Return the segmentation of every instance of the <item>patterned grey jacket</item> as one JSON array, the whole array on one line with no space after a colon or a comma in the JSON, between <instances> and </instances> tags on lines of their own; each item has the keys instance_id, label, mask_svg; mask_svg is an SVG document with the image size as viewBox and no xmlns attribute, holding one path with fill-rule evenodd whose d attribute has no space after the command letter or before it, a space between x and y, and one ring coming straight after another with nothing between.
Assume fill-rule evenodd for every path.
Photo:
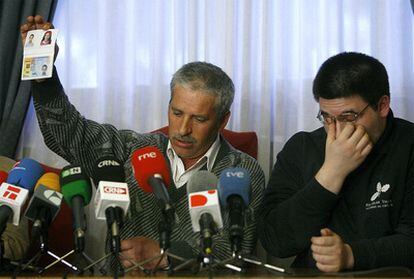
<instances>
[{"instance_id":1,"label":"patterned grey jacket","mask_svg":"<svg viewBox=\"0 0 414 279\"><path fill-rule=\"evenodd\" d=\"M158 221L161 213L153 196L141 190L134 177L131 165L131 154L137 149L147 146L155 146L165 154L169 138L161 134L140 134L130 130L118 130L110 124L100 124L84 118L69 101L65 94L55 70L52 78L40 83L33 82L32 89L35 107L40 128L47 146L54 152L72 164L80 164L86 171L87 175L91 176L94 164L101 156L110 154L115 156L124 166L126 181L130 191L131 204L125 221L121 231L121 238L124 239L136 236L146 236L158 240ZM252 192L251 201L246 216L246 222L242 247L244 253L251 254L254 250L257 241L256 216L264 188L264 174L257 161L248 155L235 149L221 137L221 145L212 170L215 175L219 176L222 170L229 167L241 167L247 169L251 177L251 186ZM186 241L194 250L199 248L199 233L193 233L189 212L187 197L184 186L178 189L174 185L168 189L179 220L171 232L171 241ZM228 258L231 254L228 231L227 212L222 209L224 226L213 238L213 243L214 256L220 259Z\"/></svg>"}]
</instances>

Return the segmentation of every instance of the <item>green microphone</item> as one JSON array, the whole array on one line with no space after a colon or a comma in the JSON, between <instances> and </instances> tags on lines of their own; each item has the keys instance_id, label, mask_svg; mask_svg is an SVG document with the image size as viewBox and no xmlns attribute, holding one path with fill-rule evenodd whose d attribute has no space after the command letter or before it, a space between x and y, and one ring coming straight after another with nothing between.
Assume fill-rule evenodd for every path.
<instances>
[{"instance_id":1,"label":"green microphone","mask_svg":"<svg viewBox=\"0 0 414 279\"><path fill-rule=\"evenodd\" d=\"M80 165L68 165L61 170L60 177L61 191L66 202L72 210L73 222L74 244L76 252L82 252L85 247L86 217L85 216L84 207L89 204L92 194L92 190L89 178L84 173Z\"/></svg>"}]
</instances>

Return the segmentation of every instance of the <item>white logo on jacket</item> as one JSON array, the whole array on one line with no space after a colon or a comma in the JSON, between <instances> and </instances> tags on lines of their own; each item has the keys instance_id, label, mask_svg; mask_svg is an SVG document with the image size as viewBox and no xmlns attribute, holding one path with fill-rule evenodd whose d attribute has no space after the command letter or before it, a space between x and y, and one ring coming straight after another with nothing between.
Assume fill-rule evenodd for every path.
<instances>
[{"instance_id":1,"label":"white logo on jacket","mask_svg":"<svg viewBox=\"0 0 414 279\"><path fill-rule=\"evenodd\" d=\"M379 183L378 181L376 188L376 192L372 195L370 200L373 201L374 201L382 194L380 193L384 193L388 191L390 187L389 183L382 186L380 181Z\"/></svg>"},{"instance_id":2,"label":"white logo on jacket","mask_svg":"<svg viewBox=\"0 0 414 279\"><path fill-rule=\"evenodd\" d=\"M382 185L382 183L378 182L376 186L375 193L374 192L370 198L370 202L366 203L365 205L365 209L368 210L376 209L393 207L393 203L392 199L383 199L385 198L380 199L381 196L385 193L390 190L391 186L390 184L386 184Z\"/></svg>"}]
</instances>

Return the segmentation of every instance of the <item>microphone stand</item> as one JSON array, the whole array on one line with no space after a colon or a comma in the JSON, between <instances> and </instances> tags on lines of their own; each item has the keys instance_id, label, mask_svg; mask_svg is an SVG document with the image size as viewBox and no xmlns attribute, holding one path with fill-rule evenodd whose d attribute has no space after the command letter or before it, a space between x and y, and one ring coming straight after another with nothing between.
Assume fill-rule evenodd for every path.
<instances>
[{"instance_id":1,"label":"microphone stand","mask_svg":"<svg viewBox=\"0 0 414 279\"><path fill-rule=\"evenodd\" d=\"M110 249L117 263L116 268L114 274L114 278L118 278L119 275L124 276L124 270L119 258L121 248L120 239L120 230L123 225L123 212L121 208L117 207L108 207L105 211L106 218L109 232L111 232L109 241L110 245Z\"/></svg>"},{"instance_id":2,"label":"microphone stand","mask_svg":"<svg viewBox=\"0 0 414 279\"><path fill-rule=\"evenodd\" d=\"M187 259L178 256L172 255L167 252L167 255L183 262L183 263L169 270L170 275L187 267L193 265L198 262L197 268L192 268L193 273L197 273L207 269L209 274L209 278L212 278L212 273L215 267L220 266L227 268L233 271L242 272L242 268L227 262L223 261L219 261L214 259L212 254L206 254L200 253L197 258ZM233 259L230 260L233 261Z\"/></svg>"},{"instance_id":3,"label":"microphone stand","mask_svg":"<svg viewBox=\"0 0 414 279\"><path fill-rule=\"evenodd\" d=\"M27 263L22 266L21 271L28 269L33 261L36 265L42 256L47 254L48 255L55 259L55 261L43 268L40 268L37 272L40 274L46 270L50 268L59 262L63 263L65 265L75 271L80 270L74 265L73 265L64 259L72 254L73 254L74 250L71 251L64 255L65 256L60 257L55 254L48 249L48 229L46 224L50 224L50 216L46 209L45 215L39 215L41 216L45 216L44 218L35 220L32 229L32 233L33 239L39 240L39 248L40 248L39 252L30 259Z\"/></svg>"},{"instance_id":4,"label":"microphone stand","mask_svg":"<svg viewBox=\"0 0 414 279\"><path fill-rule=\"evenodd\" d=\"M1 234L0 237L0 268L3 268L5 266L4 253L4 243L2 238L1 240Z\"/></svg>"},{"instance_id":5,"label":"microphone stand","mask_svg":"<svg viewBox=\"0 0 414 279\"><path fill-rule=\"evenodd\" d=\"M232 262L239 262L241 261L263 267L264 268L271 271L280 273L291 274L284 269L284 268L269 264L265 263L258 259L251 256L245 256L238 252L234 251L232 257L215 263L214 266L221 265L219 266L227 265ZM244 269L240 268L240 270L233 269L239 272L244 272Z\"/></svg>"},{"instance_id":6,"label":"microphone stand","mask_svg":"<svg viewBox=\"0 0 414 279\"><path fill-rule=\"evenodd\" d=\"M19 262L6 259L4 257L5 251L3 238L2 240L1 237L5 229L5 225L4 228L0 229L0 272L8 272L13 271L13 278L16 278L21 269L21 261L19 261ZM37 269L37 268L31 265L27 265L27 269L34 271L38 270Z\"/></svg>"},{"instance_id":7,"label":"microphone stand","mask_svg":"<svg viewBox=\"0 0 414 279\"><path fill-rule=\"evenodd\" d=\"M0 241L0 274L3 272L7 272L6 276L7 275L11 273L8 272L13 272L12 278L16 278L19 273L21 270L21 262L9 260L4 258L5 249L4 248L4 242L1 238ZM38 268L34 266L28 264L26 269L28 269L32 271L37 272Z\"/></svg>"},{"instance_id":8,"label":"microphone stand","mask_svg":"<svg viewBox=\"0 0 414 279\"><path fill-rule=\"evenodd\" d=\"M170 239L172 228L172 224L173 226L175 220L174 211L172 207L165 207L161 211L161 218L158 224L160 254L145 260L139 263L134 263L133 266L127 269L126 273L138 267L146 274L148 275L152 274L153 276L159 270L159 266L162 261L167 255L172 257L176 256L172 254L167 252L170 246ZM144 268L142 265L153 260L159 258L154 268L150 270Z\"/></svg>"},{"instance_id":9,"label":"microphone stand","mask_svg":"<svg viewBox=\"0 0 414 279\"><path fill-rule=\"evenodd\" d=\"M4 247L4 243L2 239L0 239L0 270L1 272L5 271L9 271L12 270L12 266L11 263L4 258L4 254L5 250Z\"/></svg>"},{"instance_id":10,"label":"microphone stand","mask_svg":"<svg viewBox=\"0 0 414 279\"><path fill-rule=\"evenodd\" d=\"M75 240L74 243L75 247L71 252L75 252L75 261L80 269L77 272L78 275L83 274L85 270L89 270L90 274L94 274L93 263L92 265L93 261L84 251L85 246L84 235L84 231L77 231L74 236ZM81 264L85 262L86 262L87 266L86 267Z\"/></svg>"},{"instance_id":11,"label":"microphone stand","mask_svg":"<svg viewBox=\"0 0 414 279\"><path fill-rule=\"evenodd\" d=\"M109 241L110 251L102 257L92 262L87 266L83 268L83 270L88 269L96 265L104 260L108 261L111 255L116 262L116 266L114 272L114 278L118 278L119 276L123 276L131 269L124 270L123 266L120 259L124 259L129 261L133 264L134 268L139 267L142 271L147 272L142 266L143 263L137 263L130 259L126 258L120 254L121 247L120 230L123 225L123 212L121 208L117 207L108 207L105 211L105 213L109 235ZM99 269L102 275L107 275L103 265Z\"/></svg>"},{"instance_id":12,"label":"microphone stand","mask_svg":"<svg viewBox=\"0 0 414 279\"><path fill-rule=\"evenodd\" d=\"M279 267L265 263L257 259L255 259L249 256L245 256L241 253L242 249L243 232L244 222L239 216L244 216L245 208L243 201L240 197L234 195L229 197L229 202L232 202L233 206L229 210L229 220L230 225L229 232L231 248L232 252L232 256L228 259L215 263L215 266L219 265L228 264L232 262L245 262L259 266L263 267L272 271L283 273L287 273L284 268ZM239 273L244 271L241 267L238 271Z\"/></svg>"},{"instance_id":13,"label":"microphone stand","mask_svg":"<svg viewBox=\"0 0 414 279\"><path fill-rule=\"evenodd\" d=\"M85 233L87 228L84 210L84 199L79 197L80 196L75 196L72 200L72 217L75 225L74 226L73 234L74 242L75 261L77 262L80 269L78 274L83 274L84 271L89 269L90 273L94 274L93 266L92 266L86 270L84 267L86 261L86 265L90 265L93 261L84 251L85 247Z\"/></svg>"},{"instance_id":14,"label":"microphone stand","mask_svg":"<svg viewBox=\"0 0 414 279\"><path fill-rule=\"evenodd\" d=\"M263 267L269 270L274 271L281 273L288 273L284 268L265 263L253 257L249 256L245 256L241 253L242 249L241 245L243 237L243 231L242 226L238 225L233 226L235 227L231 227L229 232L230 236L230 240L232 252L232 257L215 263L214 266L221 265L219 266L228 265L231 263L240 262L240 261L252 264ZM233 269L239 273L244 272L244 269L238 267L238 269Z\"/></svg>"},{"instance_id":15,"label":"microphone stand","mask_svg":"<svg viewBox=\"0 0 414 279\"><path fill-rule=\"evenodd\" d=\"M202 251L196 259L188 259L176 258L184 262L172 269L171 269L170 273L178 271L190 265L195 265L193 264L198 263L199 268L196 272L200 271L206 268L208 269L209 277L212 278L212 272L214 267L220 265L234 271L242 272L241 268L232 264L228 263L222 263L218 261L213 258L212 241L212 237L215 233L214 222L210 214L202 214L200 217L200 225L201 245Z\"/></svg>"}]
</instances>

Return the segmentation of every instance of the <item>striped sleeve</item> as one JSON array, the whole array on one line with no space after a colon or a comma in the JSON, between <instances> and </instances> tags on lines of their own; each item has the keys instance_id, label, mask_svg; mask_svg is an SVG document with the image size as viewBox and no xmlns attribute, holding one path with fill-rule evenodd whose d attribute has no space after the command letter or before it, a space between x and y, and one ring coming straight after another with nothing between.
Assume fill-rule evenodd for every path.
<instances>
[{"instance_id":1,"label":"striped sleeve","mask_svg":"<svg viewBox=\"0 0 414 279\"><path fill-rule=\"evenodd\" d=\"M113 126L108 124L99 124L83 117L69 101L63 90L58 78L56 77L41 83L33 83L33 91L34 105L37 115L39 125L46 145L54 152L69 162L79 164L85 167L89 176L91 175L93 165L101 155L113 155L121 161L125 161L127 156L124 142L123 142L121 133Z\"/></svg>"}]
</instances>

